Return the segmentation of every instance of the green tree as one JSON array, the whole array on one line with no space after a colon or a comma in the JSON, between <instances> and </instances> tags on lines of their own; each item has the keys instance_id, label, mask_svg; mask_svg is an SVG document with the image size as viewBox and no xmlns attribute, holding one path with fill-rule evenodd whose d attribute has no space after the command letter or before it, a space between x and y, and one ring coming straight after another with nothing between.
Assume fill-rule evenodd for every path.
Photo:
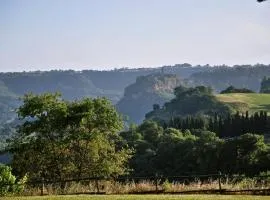
<instances>
[{"instance_id":1,"label":"green tree","mask_svg":"<svg viewBox=\"0 0 270 200\"><path fill-rule=\"evenodd\" d=\"M142 135L146 141L156 146L160 137L163 133L163 128L160 126L159 126L157 122L149 120L150 121L146 121L139 126L138 130Z\"/></svg>"},{"instance_id":2,"label":"green tree","mask_svg":"<svg viewBox=\"0 0 270 200\"><path fill-rule=\"evenodd\" d=\"M224 141L216 136L216 134L212 132L206 131L201 131L200 136L197 141L195 147L195 152L197 159L197 165L199 169L198 170L202 172L200 173L211 172L216 172L220 170L220 168L221 162L220 164L221 151Z\"/></svg>"},{"instance_id":3,"label":"green tree","mask_svg":"<svg viewBox=\"0 0 270 200\"><path fill-rule=\"evenodd\" d=\"M13 154L12 166L17 173L21 175L28 173L30 179L34 180L43 178L47 180L61 180L69 178L80 178L88 176L116 176L127 172L126 164L130 157L131 151L124 146L121 138L118 133L122 128L123 124L121 118L108 100L104 98L91 99L87 98L79 101L69 102L63 100L59 94L53 94L48 93L39 95L28 94L23 97L23 104L18 110L18 114L20 118L24 123L21 125L15 138L11 140L9 146L10 150Z\"/></svg>"}]
</instances>

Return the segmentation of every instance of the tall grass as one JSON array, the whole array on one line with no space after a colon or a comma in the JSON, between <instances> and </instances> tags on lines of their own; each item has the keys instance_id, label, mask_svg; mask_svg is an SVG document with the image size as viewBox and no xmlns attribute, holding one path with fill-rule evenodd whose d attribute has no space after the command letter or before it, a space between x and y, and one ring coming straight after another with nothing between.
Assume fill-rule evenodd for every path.
<instances>
[{"instance_id":1,"label":"tall grass","mask_svg":"<svg viewBox=\"0 0 270 200\"><path fill-rule=\"evenodd\" d=\"M123 194L146 193L165 192L169 193L190 191L207 190L219 190L219 181L216 179L210 179L204 180L196 179L191 182L185 181L171 181L171 182L167 180L163 181L159 180L157 185L155 181L144 180L138 181L127 181L123 182L111 181L97 181L69 182L64 184L64 187L59 185L51 184L44 185L43 189L43 193L46 195L71 194L95 194L99 193L106 194ZM248 178L241 178L240 181L238 177L229 179L227 178L222 178L221 183L222 189L231 190L261 189L270 188L270 182L266 180L260 180ZM40 184L39 186L26 186L23 195L40 195L42 187Z\"/></svg>"}]
</instances>

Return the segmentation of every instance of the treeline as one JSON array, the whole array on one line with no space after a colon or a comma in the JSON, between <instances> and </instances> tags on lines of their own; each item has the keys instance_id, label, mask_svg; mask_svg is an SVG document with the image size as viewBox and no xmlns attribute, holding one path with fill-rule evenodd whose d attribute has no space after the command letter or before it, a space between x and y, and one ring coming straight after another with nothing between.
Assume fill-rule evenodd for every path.
<instances>
[{"instance_id":1,"label":"treeline","mask_svg":"<svg viewBox=\"0 0 270 200\"><path fill-rule=\"evenodd\" d=\"M121 136L126 140L128 145L135 149L135 154L130 161L130 166L133 170L132 174L138 176L156 175L155 173L166 176L171 176L189 174L204 174L215 173L219 171L228 174L241 174L252 175L269 169L270 159L270 148L264 141L264 136L250 133L228 139L219 138L215 133L209 131L199 130L181 130L169 127L164 128L153 121L146 121L138 127L133 126L127 131L121 133Z\"/></svg>"},{"instance_id":2,"label":"treeline","mask_svg":"<svg viewBox=\"0 0 270 200\"><path fill-rule=\"evenodd\" d=\"M159 122L165 128L172 127L180 130L193 129L197 129L208 130L217 133L218 136L222 138L239 136L248 133L265 134L269 133L270 123L270 118L265 111L257 112L251 115L247 110L245 114L240 114L238 111L234 114L228 114L227 116L215 114L215 117L203 116L195 116L179 117L175 117L171 118L168 122L164 121Z\"/></svg>"},{"instance_id":3,"label":"treeline","mask_svg":"<svg viewBox=\"0 0 270 200\"><path fill-rule=\"evenodd\" d=\"M233 137L241 135L248 132L251 133L261 134L265 134L269 133L270 121L270 117L267 116L267 112L262 111L258 113L259 112L255 112L253 115L249 115L249 113L247 110L246 114L241 114L238 112L234 115L229 115L226 117L224 117L216 115L214 118L210 118L209 123L208 129L211 131L216 132L221 137Z\"/></svg>"},{"instance_id":4,"label":"treeline","mask_svg":"<svg viewBox=\"0 0 270 200\"><path fill-rule=\"evenodd\" d=\"M220 94L233 93L255 93L255 92L249 89L245 88L236 88L232 86L230 86L224 90L220 92Z\"/></svg>"}]
</instances>

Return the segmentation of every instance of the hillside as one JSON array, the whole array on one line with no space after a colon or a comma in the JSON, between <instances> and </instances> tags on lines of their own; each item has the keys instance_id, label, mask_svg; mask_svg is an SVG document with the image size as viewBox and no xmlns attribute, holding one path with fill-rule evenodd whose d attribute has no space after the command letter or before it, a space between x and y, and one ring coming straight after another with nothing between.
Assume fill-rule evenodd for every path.
<instances>
[{"instance_id":1,"label":"hillside","mask_svg":"<svg viewBox=\"0 0 270 200\"><path fill-rule=\"evenodd\" d=\"M55 92L57 91L62 93L64 98L67 99L72 100L87 96L91 97L104 96L110 99L114 104L120 100L124 93L124 89L129 85L134 83L137 77L162 72L168 74L174 74L184 79L189 77L191 74L209 70L211 67L203 66L193 66L186 64L179 64L172 66L167 66L152 68L143 68L131 69L125 68L105 71L93 70L84 70L82 71L66 70L38 71L32 72L18 72L0 73L0 80L5 86L8 92L18 95L22 95L28 92L38 93L49 92Z\"/></svg>"},{"instance_id":2,"label":"hillside","mask_svg":"<svg viewBox=\"0 0 270 200\"><path fill-rule=\"evenodd\" d=\"M18 105L18 96L14 93L10 91L4 83L4 82L0 80L0 124L1 124L14 118L14 107L15 109Z\"/></svg>"},{"instance_id":3,"label":"hillside","mask_svg":"<svg viewBox=\"0 0 270 200\"><path fill-rule=\"evenodd\" d=\"M270 94L250 93L232 93L228 94L220 94L216 95L216 96L219 101L231 106L234 110L236 110L240 112L244 112L248 110L251 113L257 112L261 110L265 111L270 112Z\"/></svg>"}]
</instances>

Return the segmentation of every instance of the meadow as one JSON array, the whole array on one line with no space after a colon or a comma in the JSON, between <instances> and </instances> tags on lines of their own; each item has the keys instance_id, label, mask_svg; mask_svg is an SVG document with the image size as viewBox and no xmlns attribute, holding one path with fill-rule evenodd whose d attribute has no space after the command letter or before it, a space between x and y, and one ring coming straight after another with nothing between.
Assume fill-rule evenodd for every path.
<instances>
[{"instance_id":1,"label":"meadow","mask_svg":"<svg viewBox=\"0 0 270 200\"><path fill-rule=\"evenodd\" d=\"M250 93L230 93L226 94L220 94L216 95L218 99L218 100L231 106L236 110L242 112L246 112L247 110L251 113L258 112L261 110L265 110L264 111L270 112L270 94Z\"/></svg>"}]
</instances>

